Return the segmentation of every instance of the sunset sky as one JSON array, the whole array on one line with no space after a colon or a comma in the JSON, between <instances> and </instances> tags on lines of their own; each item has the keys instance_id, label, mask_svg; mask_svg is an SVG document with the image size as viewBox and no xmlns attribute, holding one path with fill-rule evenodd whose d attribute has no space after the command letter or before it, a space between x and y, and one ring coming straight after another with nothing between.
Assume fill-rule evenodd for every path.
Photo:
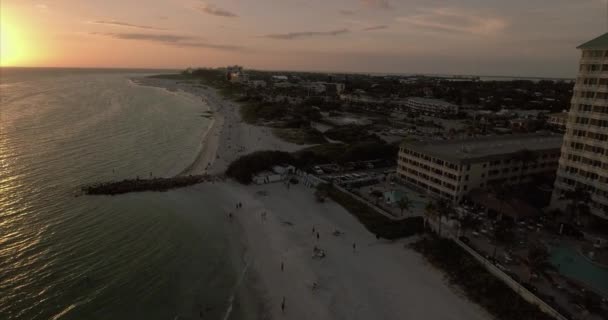
<instances>
[{"instance_id":1,"label":"sunset sky","mask_svg":"<svg viewBox=\"0 0 608 320\"><path fill-rule=\"evenodd\" d=\"M5 66L180 68L190 66L221 66L229 64L240 64L250 68L296 70L414 73L426 73L574 77L579 54L576 46L601 34L606 30L606 0L372 0L131 0L106 0L102 1L74 0L1 0L1 46L0 63Z\"/></svg>"}]
</instances>

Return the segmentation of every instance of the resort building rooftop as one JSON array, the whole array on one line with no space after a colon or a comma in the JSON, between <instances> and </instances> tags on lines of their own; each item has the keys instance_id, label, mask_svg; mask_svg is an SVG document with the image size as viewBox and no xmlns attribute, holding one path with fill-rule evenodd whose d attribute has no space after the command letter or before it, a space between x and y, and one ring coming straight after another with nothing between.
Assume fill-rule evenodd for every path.
<instances>
[{"instance_id":1,"label":"resort building rooftop","mask_svg":"<svg viewBox=\"0 0 608 320\"><path fill-rule=\"evenodd\" d=\"M506 154L512 154L522 150L541 151L556 149L557 150L562 146L563 139L561 134L531 134L511 135L482 137L456 140L436 141L403 141L402 147L448 161L456 163L465 162L477 161L495 158L502 158Z\"/></svg>"}]
</instances>

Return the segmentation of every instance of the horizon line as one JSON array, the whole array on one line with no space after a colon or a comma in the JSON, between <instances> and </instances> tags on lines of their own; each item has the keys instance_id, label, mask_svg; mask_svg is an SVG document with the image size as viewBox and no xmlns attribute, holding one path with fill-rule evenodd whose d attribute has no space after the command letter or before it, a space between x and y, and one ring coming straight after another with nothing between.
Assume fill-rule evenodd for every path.
<instances>
[{"instance_id":1,"label":"horizon line","mask_svg":"<svg viewBox=\"0 0 608 320\"><path fill-rule=\"evenodd\" d=\"M316 70L302 70L251 68L244 68L247 70L266 72L281 72L304 73L317 73L340 74L369 75L408 76L431 76L442 77L449 76L456 77L505 78L528 79L564 80L574 80L577 76L569 77L541 76L527 76L505 75L470 74L433 73L415 72L410 73L406 72L380 72L376 71L370 72L346 71ZM202 66L181 68L157 67L95 67L71 66L67 67L61 66L0 66L0 69L10 68L17 69L63 69L116 70L134 70L167 71L180 71L189 68L195 69L200 68L208 68L215 69L224 67L208 67Z\"/></svg>"}]
</instances>

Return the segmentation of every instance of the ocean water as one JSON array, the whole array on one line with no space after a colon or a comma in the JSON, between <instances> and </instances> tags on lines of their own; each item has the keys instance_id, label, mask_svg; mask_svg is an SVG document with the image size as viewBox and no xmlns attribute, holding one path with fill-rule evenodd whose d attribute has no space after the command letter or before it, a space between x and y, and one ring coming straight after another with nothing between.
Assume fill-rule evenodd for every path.
<instances>
[{"instance_id":1,"label":"ocean water","mask_svg":"<svg viewBox=\"0 0 608 320\"><path fill-rule=\"evenodd\" d=\"M237 245L231 238L223 210L212 197L192 188L160 193L140 193L111 197L76 196L82 184L125 178L175 175L193 162L201 146L201 138L209 122L199 115L208 109L200 100L191 95L135 85L129 78L145 75L134 71L38 69L0 69L0 319L199 319L202 312L207 319L223 318L240 268L232 253Z\"/></svg>"}]
</instances>

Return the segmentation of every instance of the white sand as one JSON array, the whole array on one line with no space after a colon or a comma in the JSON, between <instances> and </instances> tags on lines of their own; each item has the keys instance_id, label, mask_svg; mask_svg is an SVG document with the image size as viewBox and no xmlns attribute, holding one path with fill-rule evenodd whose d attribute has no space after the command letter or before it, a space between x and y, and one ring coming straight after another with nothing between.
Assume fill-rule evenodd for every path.
<instances>
[{"instance_id":1,"label":"white sand","mask_svg":"<svg viewBox=\"0 0 608 320\"><path fill-rule=\"evenodd\" d=\"M378 240L353 217L340 206L332 202L321 204L316 202L310 189L303 186L292 186L289 191L281 184L258 186L242 186L235 183L222 183L203 187L201 192L217 192L231 195L234 202L225 204L227 211L234 211L233 204L239 201L243 203L243 208L235 212L235 220L242 228L247 250L246 258L258 276L260 292L264 292L271 319L457 319L470 320L491 318L487 313L468 301L446 285L440 272L426 263L422 257L410 249L404 249L405 240L394 242ZM326 250L327 257L320 260L311 258L314 245ZM280 310L283 297L287 300L285 314ZM312 233L313 225L320 234L319 241ZM331 234L336 229L345 233L338 237ZM263 220L260 214L267 211L267 220ZM312 290L313 281L318 283L318 289ZM267 191L266 197L257 191ZM283 261L285 268L281 271L280 266ZM351 247L356 243L356 251Z\"/></svg>"},{"instance_id":2,"label":"white sand","mask_svg":"<svg viewBox=\"0 0 608 320\"><path fill-rule=\"evenodd\" d=\"M234 102L224 99L213 89L192 84L182 83L172 80L149 78L134 79L135 84L164 88L172 92L179 90L194 95L204 103L212 113L213 121L203 138L203 146L193 164L184 170L183 174L199 174L203 173L220 174L224 172L229 164L240 156L259 150L278 150L292 152L307 147L306 145L297 145L286 142L273 135L270 128L246 124L241 120L239 106ZM210 162L211 166L207 167Z\"/></svg>"},{"instance_id":3,"label":"white sand","mask_svg":"<svg viewBox=\"0 0 608 320\"><path fill-rule=\"evenodd\" d=\"M257 288L263 293L271 319L458 319L466 320L491 319L489 315L446 284L441 273L425 262L423 258L412 250L403 248L406 240L394 242L378 240L353 217L340 206L332 202L322 204L315 202L312 190L299 185L287 190L283 184L256 186L242 186L233 182L196 186L202 192L216 194L226 212L234 211L235 203L242 202L244 207L235 213L235 227L241 227L247 251L246 258L258 278ZM293 151L303 147L284 142L273 136L269 129L241 123L236 104L221 99L214 91L185 85L176 85L175 81L155 80L146 84L182 90L202 96L215 114L216 123L206 136L208 145L197 161L192 172L204 172L207 162L213 162L208 173L222 173L231 161L244 154L257 150L276 150ZM327 258L319 260L311 258L314 245L326 250ZM313 225L320 233L320 241L312 233ZM338 237L331 234L336 228L345 234ZM281 312L281 302L285 296L286 312ZM265 222L260 215L265 210L268 214ZM260 195L257 191L267 191L267 196ZM312 287L314 282L319 284L315 291ZM286 266L283 272L280 268L281 262ZM353 242L358 250L353 252Z\"/></svg>"}]
</instances>

